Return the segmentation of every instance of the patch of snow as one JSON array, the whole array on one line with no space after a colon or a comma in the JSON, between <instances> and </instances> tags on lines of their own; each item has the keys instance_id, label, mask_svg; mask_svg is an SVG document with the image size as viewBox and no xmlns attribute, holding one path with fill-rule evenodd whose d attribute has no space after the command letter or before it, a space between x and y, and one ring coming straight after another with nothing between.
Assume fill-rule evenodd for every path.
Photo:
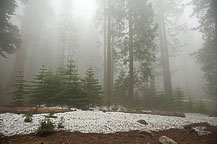
<instances>
[{"instance_id":1,"label":"patch of snow","mask_svg":"<svg viewBox=\"0 0 217 144\"><path fill-rule=\"evenodd\" d=\"M93 111L83 111L77 109L76 111L63 113L58 113L54 115L58 118L51 118L51 121L55 124L56 128L59 122L60 123L62 116L63 118L63 126L65 127L60 130L72 131L71 132L75 131L79 131L85 133L111 133L128 131L133 130L139 130L146 129L154 131L163 130L173 128L181 128L185 125L196 123L206 122L212 125L217 126L217 117L209 117L205 115L190 113L186 113L186 118L167 116L163 116L147 114L139 114L116 112L107 112L105 113L96 109ZM0 119L2 119L0 127L0 133L6 136L10 136L18 134L27 134L36 132L39 126L41 120L42 121L47 114L37 114L33 115L33 121L30 123L24 123L24 115L21 115L9 113L5 113L0 115ZM143 125L137 122L139 120L145 120L149 125Z\"/></svg>"},{"instance_id":2,"label":"patch of snow","mask_svg":"<svg viewBox=\"0 0 217 144\"><path fill-rule=\"evenodd\" d=\"M199 136L207 135L211 133L210 131L204 130L207 128L203 126L200 126L192 128L196 131Z\"/></svg>"}]
</instances>

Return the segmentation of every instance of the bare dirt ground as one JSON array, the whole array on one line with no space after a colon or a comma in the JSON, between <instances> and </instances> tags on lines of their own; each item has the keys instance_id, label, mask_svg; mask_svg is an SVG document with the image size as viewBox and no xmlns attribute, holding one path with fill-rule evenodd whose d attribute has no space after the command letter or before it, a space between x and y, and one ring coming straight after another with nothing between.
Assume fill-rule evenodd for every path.
<instances>
[{"instance_id":1,"label":"bare dirt ground","mask_svg":"<svg viewBox=\"0 0 217 144\"><path fill-rule=\"evenodd\" d=\"M3 144L149 144L158 144L159 138L161 136L165 136L169 137L175 141L179 144L217 144L217 126L212 126L206 123L201 123L199 124L195 124L186 126L186 129L171 129L157 132L153 132L153 136L139 133L139 131L122 132L110 134L102 134L90 133L86 134L78 132L68 132L62 131L56 132L46 137L41 137L35 134L23 135L17 135L10 137L4 137L0 138L0 143ZM189 128L193 126L205 126L207 130L211 132L210 134L202 136L198 136L196 132L194 131L190 131Z\"/></svg>"},{"instance_id":2,"label":"bare dirt ground","mask_svg":"<svg viewBox=\"0 0 217 144\"><path fill-rule=\"evenodd\" d=\"M181 117L185 117L185 114L182 112L173 112L161 111L157 111L143 112L127 112L123 111L122 112L128 113L132 113L136 114L134 113L139 114L148 114L155 115L168 116Z\"/></svg>"}]
</instances>

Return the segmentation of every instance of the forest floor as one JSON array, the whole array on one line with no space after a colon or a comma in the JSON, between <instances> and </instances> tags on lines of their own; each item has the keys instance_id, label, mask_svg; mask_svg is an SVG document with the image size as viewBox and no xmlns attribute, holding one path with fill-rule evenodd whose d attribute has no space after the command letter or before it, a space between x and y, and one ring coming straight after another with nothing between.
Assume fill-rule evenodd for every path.
<instances>
[{"instance_id":1,"label":"forest floor","mask_svg":"<svg viewBox=\"0 0 217 144\"><path fill-rule=\"evenodd\" d=\"M4 137L0 138L0 143L5 144L149 144L158 144L159 142L159 137L163 136L167 136L175 141L179 144L217 144L217 126L212 126L206 123L200 123L196 124L188 125L187 128L185 129L171 129L159 131L153 131L153 134L151 135L139 133L139 131L120 132L107 134L93 133L70 132L64 131L59 131L45 137L41 137L35 134L21 135L17 135L9 137ZM188 127L192 127L196 125L202 127L206 127L206 130L211 132L211 133L204 135L200 136L194 131L189 131Z\"/></svg>"},{"instance_id":2,"label":"forest floor","mask_svg":"<svg viewBox=\"0 0 217 144\"><path fill-rule=\"evenodd\" d=\"M159 137L166 136L181 144L217 144L217 117L210 117L206 115L194 113L182 113L160 112L142 111L138 112L126 111L113 112L112 108L108 109L95 108L90 110L71 109L55 108L38 108L34 107L24 108L0 107L0 144L149 144L153 144L158 143ZM49 112L55 112L56 118L50 118L51 122L55 125L55 132L48 136L44 137L35 134L39 126L41 121L45 119ZM22 114L30 111L33 112L32 123L24 123L25 115ZM57 128L58 124L62 121L64 128ZM152 131L152 134L148 133Z\"/></svg>"}]
</instances>

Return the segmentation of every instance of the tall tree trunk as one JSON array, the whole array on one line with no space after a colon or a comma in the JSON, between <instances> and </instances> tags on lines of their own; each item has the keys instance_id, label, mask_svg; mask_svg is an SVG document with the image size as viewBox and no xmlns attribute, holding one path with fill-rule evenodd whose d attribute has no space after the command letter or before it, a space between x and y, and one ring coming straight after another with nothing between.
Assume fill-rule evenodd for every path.
<instances>
[{"instance_id":1,"label":"tall tree trunk","mask_svg":"<svg viewBox=\"0 0 217 144\"><path fill-rule=\"evenodd\" d=\"M151 91L152 95L152 99L156 96L156 92L155 83L155 75L152 74L150 78L150 85L151 89L152 93Z\"/></svg>"},{"instance_id":2,"label":"tall tree trunk","mask_svg":"<svg viewBox=\"0 0 217 144\"><path fill-rule=\"evenodd\" d=\"M111 87L113 90L113 84L114 80L113 82L114 78L114 58L113 56L114 52L114 34L113 27L114 29L113 25L114 27L113 23L113 19L111 19Z\"/></svg>"},{"instance_id":3,"label":"tall tree trunk","mask_svg":"<svg viewBox=\"0 0 217 144\"><path fill-rule=\"evenodd\" d=\"M17 76L19 72L24 72L25 67L25 63L27 51L27 44L28 38L26 36L22 36L22 44L20 48L16 51L16 57L15 62L12 73L11 79L9 83L9 88L10 86L10 85L14 83L14 80L16 80L16 76Z\"/></svg>"},{"instance_id":4,"label":"tall tree trunk","mask_svg":"<svg viewBox=\"0 0 217 144\"><path fill-rule=\"evenodd\" d=\"M65 25L64 28L64 33L63 38L62 45L61 49L62 47L60 54L60 61L62 66L64 66L64 65L66 62L65 58L65 54L66 48L65 49L66 45L66 35L67 29L67 25Z\"/></svg>"},{"instance_id":5,"label":"tall tree trunk","mask_svg":"<svg viewBox=\"0 0 217 144\"><path fill-rule=\"evenodd\" d=\"M32 49L31 56L29 61L30 61L28 74L27 77L28 80L32 80L32 76L34 75L32 75L34 67L33 69L34 66L34 64L35 58L34 60L35 56L33 56L37 53L35 53L36 49L37 45L36 47L38 40L37 41L35 37L33 40L32 38Z\"/></svg>"},{"instance_id":6,"label":"tall tree trunk","mask_svg":"<svg viewBox=\"0 0 217 144\"><path fill-rule=\"evenodd\" d=\"M107 71L106 68L107 67L106 63L108 62L106 62L107 56L106 57L107 53L106 54L107 47L107 35L106 37L107 33L107 30L106 32L107 26L107 14L106 5L107 7L106 2L108 0L105 0L104 5L104 86L103 84L104 90L104 96L107 97L107 89L106 91L107 85L106 87L107 79L106 81L107 77L106 75Z\"/></svg>"},{"instance_id":7,"label":"tall tree trunk","mask_svg":"<svg viewBox=\"0 0 217 144\"><path fill-rule=\"evenodd\" d=\"M111 58L111 6L109 2L108 7L109 5L108 12L108 24L107 28L108 26L107 39L107 77L106 81L107 79L107 85L106 83L107 89L106 89L107 91L107 97L109 101L111 100L112 88L112 78L111 76L112 72L111 65L112 67Z\"/></svg>"},{"instance_id":8,"label":"tall tree trunk","mask_svg":"<svg viewBox=\"0 0 217 144\"><path fill-rule=\"evenodd\" d=\"M18 73L22 71L24 75L26 57L27 53L27 47L30 35L29 37L28 32L27 28L28 29L29 28L28 24L28 22L29 24L28 19L26 15L28 15L28 12L30 9L31 2L29 1L28 1L25 8L23 19L20 32L22 40L22 42L21 47L17 50L15 54L16 54L16 57L12 73L9 83L9 87L10 87L12 83L13 84L15 79L18 74Z\"/></svg>"},{"instance_id":9,"label":"tall tree trunk","mask_svg":"<svg viewBox=\"0 0 217 144\"><path fill-rule=\"evenodd\" d=\"M133 61L133 37L132 30L133 32L132 27L132 15L131 0L129 0L129 11L128 15L129 19L128 17L129 27L129 80L128 95L129 99L128 103L129 101L129 106L133 106L134 102L134 77L133 66L134 68Z\"/></svg>"},{"instance_id":10,"label":"tall tree trunk","mask_svg":"<svg viewBox=\"0 0 217 144\"><path fill-rule=\"evenodd\" d=\"M165 59L165 63L166 69L165 67L166 73L165 73L166 75L166 93L164 93L168 96L172 96L172 90L171 75L170 68L169 57L168 50L167 39L165 27L164 19L162 19L163 29L164 41L165 47L165 51L164 55L165 57L164 61Z\"/></svg>"},{"instance_id":11,"label":"tall tree trunk","mask_svg":"<svg viewBox=\"0 0 217 144\"><path fill-rule=\"evenodd\" d=\"M163 75L164 91L166 96L172 96L172 87L171 78L170 65L169 61L168 46L166 30L165 25L164 17L164 13L162 9L162 0L159 4L159 23L160 27L158 28L160 28L159 33L160 37L161 53L162 61L163 71Z\"/></svg>"},{"instance_id":12,"label":"tall tree trunk","mask_svg":"<svg viewBox=\"0 0 217 144\"><path fill-rule=\"evenodd\" d=\"M166 71L165 68L166 70L165 61L165 55L164 48L165 50L163 35L161 22L161 18L159 16L159 29L158 30L160 42L161 57L162 71L163 77L164 91L166 91Z\"/></svg>"},{"instance_id":13,"label":"tall tree trunk","mask_svg":"<svg viewBox=\"0 0 217 144\"><path fill-rule=\"evenodd\" d=\"M215 22L215 26L216 38L217 36L217 0L212 0L212 4L214 8L214 12Z\"/></svg>"}]
</instances>

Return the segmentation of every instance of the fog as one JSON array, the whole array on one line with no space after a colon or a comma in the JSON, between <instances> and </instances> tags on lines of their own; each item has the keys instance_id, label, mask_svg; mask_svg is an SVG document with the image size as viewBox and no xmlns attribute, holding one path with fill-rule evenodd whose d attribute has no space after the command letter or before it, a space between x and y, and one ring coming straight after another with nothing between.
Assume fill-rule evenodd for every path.
<instances>
[{"instance_id":1,"label":"fog","mask_svg":"<svg viewBox=\"0 0 217 144\"><path fill-rule=\"evenodd\" d=\"M130 51L125 53L126 41L128 30L119 32L130 25L127 21L128 16L121 18L125 7L117 7L123 4L121 1L111 1L107 9L112 5L112 16L108 19L104 17L103 5L106 7L104 3L97 0L29 0L24 3L19 0L16 1L17 6L14 13L10 18L10 22L18 27L22 42L15 52L10 54L6 53L6 57L0 56L0 73L1 105L10 105L13 98L9 93L14 90L11 86L21 70L25 80L29 82L34 81L35 75L37 75L42 65L49 71L55 72L60 66L66 66L70 59L73 59L78 71L78 75L83 78L86 72L91 67L95 74L94 77L98 80L104 91L102 95L106 99L115 104L119 104L116 100L114 93L122 88L116 87L115 83L118 79L119 74L123 71L127 77L130 72ZM201 100L211 102L213 101L213 97L204 90L209 82L204 78L205 74L201 68L201 64L197 60L197 55L194 53L203 48L204 43L203 34L199 29L194 29L200 25L200 20L194 13L194 6L191 0L177 1L177 5L181 10L177 13L175 9L173 15L170 11L166 11L160 19L164 19L162 25L158 23L158 17L159 9L155 0L149 0L147 3L151 8L153 12L153 17L140 14L150 20L150 25L144 28L147 33L140 33L135 30L140 23L136 23L136 18L132 17L132 25L134 49L135 53L134 58L134 65L133 70L135 79L131 94L130 88L122 93L124 99L128 99L128 93L132 95L133 100L142 99L148 95L145 89L154 87L156 91L163 91L164 95L169 95L165 89L165 84L163 81L162 58L159 29L165 24L166 36L163 43L167 43L169 60L169 72L171 75L172 92L179 87L184 93L183 101L187 101L191 99L196 102ZM144 56L141 50L137 52L136 41L143 41L140 34L145 38L150 36L150 39L153 43L148 44L144 41L144 47L151 46ZM152 29L154 40L148 32L148 28ZM149 53L154 55L155 59L149 58L151 55L147 56ZM132 4L132 10L133 16L135 6ZM108 28L105 28L105 18ZM113 16L116 11L120 13ZM139 106L145 105L138 102ZM127 25L120 25L125 22ZM141 68L141 65L146 65ZM147 14L149 12L147 7Z\"/></svg>"}]
</instances>

